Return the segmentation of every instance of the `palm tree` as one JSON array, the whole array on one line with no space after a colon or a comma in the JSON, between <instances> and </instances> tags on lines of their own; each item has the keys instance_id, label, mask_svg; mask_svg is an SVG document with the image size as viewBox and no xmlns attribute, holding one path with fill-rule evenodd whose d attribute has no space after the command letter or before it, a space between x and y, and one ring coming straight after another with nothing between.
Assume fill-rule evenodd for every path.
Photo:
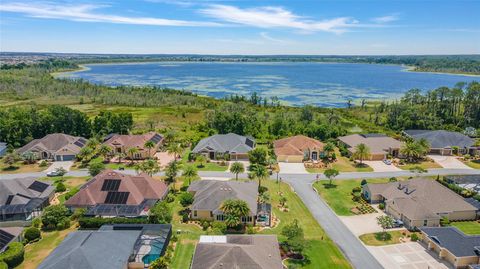
<instances>
[{"instance_id":1,"label":"palm tree","mask_svg":"<svg viewBox=\"0 0 480 269\"><path fill-rule=\"evenodd\" d=\"M369 147L362 143L359 143L355 148L355 153L354 151L353 157L360 160L360 164L363 164L363 160L367 158L370 154L370 150Z\"/></svg>"},{"instance_id":2,"label":"palm tree","mask_svg":"<svg viewBox=\"0 0 480 269\"><path fill-rule=\"evenodd\" d=\"M191 179L196 177L198 176L197 169L192 165L186 165L184 169L183 170L182 176L186 177L188 179L188 183L190 186L191 180Z\"/></svg>"},{"instance_id":3,"label":"palm tree","mask_svg":"<svg viewBox=\"0 0 480 269\"><path fill-rule=\"evenodd\" d=\"M145 142L144 147L148 149L148 158L152 157L151 156L151 148L152 150L155 146L155 143L153 141L149 140Z\"/></svg>"},{"instance_id":4,"label":"palm tree","mask_svg":"<svg viewBox=\"0 0 480 269\"><path fill-rule=\"evenodd\" d=\"M102 144L98 150L98 154L103 157L104 160L106 160L112 151L112 148L107 145Z\"/></svg>"},{"instance_id":5,"label":"palm tree","mask_svg":"<svg viewBox=\"0 0 480 269\"><path fill-rule=\"evenodd\" d=\"M94 150L98 147L99 143L98 139L94 138L90 138L89 140L88 138L88 142L87 140L86 146Z\"/></svg>"},{"instance_id":6,"label":"palm tree","mask_svg":"<svg viewBox=\"0 0 480 269\"><path fill-rule=\"evenodd\" d=\"M339 175L339 171L335 169L328 169L324 171L324 175L329 179L329 186L332 186L332 181L335 177Z\"/></svg>"},{"instance_id":7,"label":"palm tree","mask_svg":"<svg viewBox=\"0 0 480 269\"><path fill-rule=\"evenodd\" d=\"M84 163L88 163L91 159L93 156L94 152L92 148L88 147L83 147L77 155L78 158Z\"/></svg>"},{"instance_id":8,"label":"palm tree","mask_svg":"<svg viewBox=\"0 0 480 269\"><path fill-rule=\"evenodd\" d=\"M158 162L152 159L148 159L143 162L139 163L135 168L137 172L140 171L145 173L149 175L150 176L152 176L160 171L160 167L158 164Z\"/></svg>"},{"instance_id":9,"label":"palm tree","mask_svg":"<svg viewBox=\"0 0 480 269\"><path fill-rule=\"evenodd\" d=\"M173 143L169 145L167 150L170 154L174 154L174 159L177 160L177 156L178 156L183 152L183 148L182 148L180 143Z\"/></svg>"},{"instance_id":10,"label":"palm tree","mask_svg":"<svg viewBox=\"0 0 480 269\"><path fill-rule=\"evenodd\" d=\"M123 157L124 159L126 156L126 154L122 152L117 152L117 154L116 154L118 158L118 164L120 164Z\"/></svg>"},{"instance_id":11,"label":"palm tree","mask_svg":"<svg viewBox=\"0 0 480 269\"><path fill-rule=\"evenodd\" d=\"M268 176L268 172L265 166L259 164L255 164L251 166L252 172L253 177L259 180L259 190L261 187L261 180L267 178Z\"/></svg>"},{"instance_id":12,"label":"palm tree","mask_svg":"<svg viewBox=\"0 0 480 269\"><path fill-rule=\"evenodd\" d=\"M201 154L196 157L196 161L199 163L198 167L202 168L204 167L207 160L205 156Z\"/></svg>"},{"instance_id":13,"label":"palm tree","mask_svg":"<svg viewBox=\"0 0 480 269\"><path fill-rule=\"evenodd\" d=\"M134 158L135 154L137 154L139 152L138 148L134 147L130 147L132 148L129 148L127 152L131 160L131 164L135 163L134 162Z\"/></svg>"},{"instance_id":14,"label":"palm tree","mask_svg":"<svg viewBox=\"0 0 480 269\"><path fill-rule=\"evenodd\" d=\"M413 141L407 141L404 145L400 150L401 153L405 156L406 156L408 162L413 162L422 156L422 150L423 152L422 146L418 145L420 144Z\"/></svg>"},{"instance_id":15,"label":"palm tree","mask_svg":"<svg viewBox=\"0 0 480 269\"><path fill-rule=\"evenodd\" d=\"M268 192L264 192L260 194L259 195L258 199L259 203L268 203L270 200L270 194L269 196Z\"/></svg>"},{"instance_id":16,"label":"palm tree","mask_svg":"<svg viewBox=\"0 0 480 269\"><path fill-rule=\"evenodd\" d=\"M327 120L331 125L334 124L338 124L340 119L340 117L335 113L333 109L331 109L328 114L327 116Z\"/></svg>"},{"instance_id":17,"label":"palm tree","mask_svg":"<svg viewBox=\"0 0 480 269\"><path fill-rule=\"evenodd\" d=\"M428 140L424 138L420 138L422 139L418 140L418 145L421 147L422 151L421 153L422 157L426 155L430 150L430 144Z\"/></svg>"},{"instance_id":18,"label":"palm tree","mask_svg":"<svg viewBox=\"0 0 480 269\"><path fill-rule=\"evenodd\" d=\"M250 209L248 205L245 201L241 200L228 199L223 202L220 209L223 211L223 215L225 216L225 221L228 227L233 227L237 226L242 223L241 222L241 217L248 216L250 212Z\"/></svg>"},{"instance_id":19,"label":"palm tree","mask_svg":"<svg viewBox=\"0 0 480 269\"><path fill-rule=\"evenodd\" d=\"M173 188L175 191L175 187L174 183L175 183L179 168L179 166L178 162L174 160L167 165L165 173L167 183L173 184Z\"/></svg>"},{"instance_id":20,"label":"palm tree","mask_svg":"<svg viewBox=\"0 0 480 269\"><path fill-rule=\"evenodd\" d=\"M243 173L245 170L243 163L239 162L235 162L233 163L232 163L230 168L230 172L235 174L236 176L236 180L238 180L238 174Z\"/></svg>"}]
</instances>

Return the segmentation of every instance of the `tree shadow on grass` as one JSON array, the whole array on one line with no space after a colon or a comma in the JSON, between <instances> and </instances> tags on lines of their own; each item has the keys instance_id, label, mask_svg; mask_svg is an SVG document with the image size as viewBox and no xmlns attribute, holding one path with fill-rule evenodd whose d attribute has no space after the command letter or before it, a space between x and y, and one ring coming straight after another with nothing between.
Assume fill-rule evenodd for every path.
<instances>
[{"instance_id":1,"label":"tree shadow on grass","mask_svg":"<svg viewBox=\"0 0 480 269\"><path fill-rule=\"evenodd\" d=\"M323 185L325 189L334 189L338 186L337 185L332 183L331 185L329 182L325 182L327 183L322 183L322 185Z\"/></svg>"},{"instance_id":2,"label":"tree shadow on grass","mask_svg":"<svg viewBox=\"0 0 480 269\"><path fill-rule=\"evenodd\" d=\"M391 240L392 236L391 234L387 232L385 233L381 232L377 232L376 234L375 232L375 239L379 241L387 241Z\"/></svg>"},{"instance_id":3,"label":"tree shadow on grass","mask_svg":"<svg viewBox=\"0 0 480 269\"><path fill-rule=\"evenodd\" d=\"M2 168L2 171L14 171L19 169L19 167L15 166L10 166L8 167Z\"/></svg>"}]
</instances>

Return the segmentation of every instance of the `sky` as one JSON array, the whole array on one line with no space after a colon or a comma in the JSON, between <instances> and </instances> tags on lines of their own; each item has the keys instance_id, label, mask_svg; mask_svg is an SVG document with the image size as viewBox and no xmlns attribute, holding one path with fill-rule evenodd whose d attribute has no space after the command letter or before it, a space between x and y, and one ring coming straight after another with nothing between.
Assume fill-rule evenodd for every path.
<instances>
[{"instance_id":1,"label":"sky","mask_svg":"<svg viewBox=\"0 0 480 269\"><path fill-rule=\"evenodd\" d=\"M480 0L433 0L427 1L399 0L352 0L325 1L321 0L261 0L251 1L179 0L95 1L91 0L63 1L23 1L1 0L0 5L0 51L5 52L118 53L143 54L250 54L254 55L291 54L326 55L394 55L417 54L480 54Z\"/></svg>"}]
</instances>

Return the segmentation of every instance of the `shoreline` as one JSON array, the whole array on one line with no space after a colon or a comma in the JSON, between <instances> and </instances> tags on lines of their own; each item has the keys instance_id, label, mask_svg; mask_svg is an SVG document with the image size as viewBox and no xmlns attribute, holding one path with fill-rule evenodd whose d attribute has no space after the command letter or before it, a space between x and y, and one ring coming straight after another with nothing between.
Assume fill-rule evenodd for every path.
<instances>
[{"instance_id":1,"label":"shoreline","mask_svg":"<svg viewBox=\"0 0 480 269\"><path fill-rule=\"evenodd\" d=\"M424 73L434 74L449 75L455 75L471 77L480 77L480 74L459 73L437 72L439 71L421 71L415 70L416 66L400 65L405 67L405 69L401 71L407 72Z\"/></svg>"}]
</instances>

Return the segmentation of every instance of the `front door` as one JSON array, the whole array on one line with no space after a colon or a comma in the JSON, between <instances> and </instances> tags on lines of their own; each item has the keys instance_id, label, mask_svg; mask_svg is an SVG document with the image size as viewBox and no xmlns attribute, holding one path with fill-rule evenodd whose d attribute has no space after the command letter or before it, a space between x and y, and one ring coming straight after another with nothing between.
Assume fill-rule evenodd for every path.
<instances>
[{"instance_id":1,"label":"front door","mask_svg":"<svg viewBox=\"0 0 480 269\"><path fill-rule=\"evenodd\" d=\"M215 152L209 152L209 158L212 160L216 159L215 158Z\"/></svg>"},{"instance_id":2,"label":"front door","mask_svg":"<svg viewBox=\"0 0 480 269\"><path fill-rule=\"evenodd\" d=\"M317 160L318 158L318 152L312 152L312 158L311 156L312 160Z\"/></svg>"}]
</instances>

